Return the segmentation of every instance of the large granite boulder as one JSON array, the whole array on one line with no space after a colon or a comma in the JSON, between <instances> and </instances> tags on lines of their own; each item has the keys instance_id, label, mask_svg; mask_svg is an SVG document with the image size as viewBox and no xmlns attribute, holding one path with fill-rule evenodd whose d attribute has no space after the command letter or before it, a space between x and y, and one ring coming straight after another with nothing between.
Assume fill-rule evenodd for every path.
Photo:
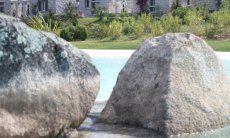
<instances>
[{"instance_id":1,"label":"large granite boulder","mask_svg":"<svg viewBox=\"0 0 230 138\"><path fill-rule=\"evenodd\" d=\"M45 137L57 135L64 126L76 127L81 124L92 106L99 90L99 74L88 55L77 49L73 48L71 44L50 33L35 30L30 28L19 20L2 14L0 14L0 137Z\"/></svg>"},{"instance_id":2,"label":"large granite boulder","mask_svg":"<svg viewBox=\"0 0 230 138\"><path fill-rule=\"evenodd\" d=\"M225 126L230 124L230 82L223 68L222 64L217 57L212 49L200 38L191 34L166 34L166 35L159 37L147 39L142 45L131 57L120 73L118 77L116 85L113 90L112 94L106 106L103 110L99 119L99 121L108 123L133 125L151 129L164 133L166 136L184 133L189 133L203 131Z\"/></svg>"}]
</instances>

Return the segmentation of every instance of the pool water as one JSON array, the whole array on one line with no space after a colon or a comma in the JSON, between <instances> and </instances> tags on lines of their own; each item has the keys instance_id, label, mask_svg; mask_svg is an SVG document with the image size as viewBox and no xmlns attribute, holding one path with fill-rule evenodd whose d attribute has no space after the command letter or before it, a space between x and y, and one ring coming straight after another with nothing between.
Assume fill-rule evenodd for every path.
<instances>
[{"instance_id":1,"label":"pool water","mask_svg":"<svg viewBox=\"0 0 230 138\"><path fill-rule=\"evenodd\" d=\"M92 58L92 59L94 63L98 69L100 73L101 85L100 91L96 100L97 101L103 101L108 100L112 91L112 90L116 83L117 77L120 71L126 63L128 59L129 58L111 58L105 57L107 58L98 57L94 57L96 58ZM230 61L223 61L229 77L230 77Z\"/></svg>"}]
</instances>

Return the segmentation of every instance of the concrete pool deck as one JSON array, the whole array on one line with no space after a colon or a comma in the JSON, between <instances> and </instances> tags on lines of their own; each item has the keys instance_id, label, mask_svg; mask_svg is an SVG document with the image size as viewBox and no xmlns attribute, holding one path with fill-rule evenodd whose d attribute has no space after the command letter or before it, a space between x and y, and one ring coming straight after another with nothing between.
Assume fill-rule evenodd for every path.
<instances>
[{"instance_id":1,"label":"concrete pool deck","mask_svg":"<svg viewBox=\"0 0 230 138\"><path fill-rule=\"evenodd\" d=\"M128 58L136 51L134 50L92 50L84 49L82 50L90 55L90 57L107 58L105 57L111 58L109 57L118 58ZM216 55L222 60L230 60L230 52L216 52Z\"/></svg>"}]
</instances>

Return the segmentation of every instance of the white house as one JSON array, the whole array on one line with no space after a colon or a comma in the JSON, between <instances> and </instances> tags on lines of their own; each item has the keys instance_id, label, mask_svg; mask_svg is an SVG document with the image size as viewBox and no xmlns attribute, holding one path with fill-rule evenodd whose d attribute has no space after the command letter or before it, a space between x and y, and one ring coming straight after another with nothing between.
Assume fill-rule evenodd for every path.
<instances>
[{"instance_id":1,"label":"white house","mask_svg":"<svg viewBox=\"0 0 230 138\"><path fill-rule=\"evenodd\" d=\"M80 13L86 16L93 16L93 10L96 5L103 7L110 13L120 13L123 11L127 11L128 13L132 13L134 14L139 13L140 9L138 4L137 6L137 0L0 0L0 12L3 12L10 15L18 17L25 17L34 15L38 13L39 12L43 12L41 13L45 14L49 12L52 12L56 14L61 14L65 13L66 7L70 4ZM155 13L164 13L170 11L174 2L176 2L176 0L148 0L148 7L150 12ZM192 6L196 5L205 4L208 6L209 10L216 10L216 6L217 0L179 0L180 4L183 6Z\"/></svg>"}]
</instances>

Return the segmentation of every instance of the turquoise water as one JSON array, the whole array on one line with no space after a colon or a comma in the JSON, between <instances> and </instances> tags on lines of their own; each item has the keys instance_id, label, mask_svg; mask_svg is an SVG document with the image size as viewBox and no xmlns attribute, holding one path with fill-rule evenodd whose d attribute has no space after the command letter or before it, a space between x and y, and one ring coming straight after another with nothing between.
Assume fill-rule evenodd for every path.
<instances>
[{"instance_id":1,"label":"turquoise water","mask_svg":"<svg viewBox=\"0 0 230 138\"><path fill-rule=\"evenodd\" d=\"M92 59L94 63L98 69L100 73L101 77L101 88L99 94L97 98L97 101L104 101L108 99L116 82L117 77L120 71L123 67L127 61L129 59L127 58L92 58ZM226 68L229 78L230 76L230 61L224 61L224 64Z\"/></svg>"}]
</instances>

